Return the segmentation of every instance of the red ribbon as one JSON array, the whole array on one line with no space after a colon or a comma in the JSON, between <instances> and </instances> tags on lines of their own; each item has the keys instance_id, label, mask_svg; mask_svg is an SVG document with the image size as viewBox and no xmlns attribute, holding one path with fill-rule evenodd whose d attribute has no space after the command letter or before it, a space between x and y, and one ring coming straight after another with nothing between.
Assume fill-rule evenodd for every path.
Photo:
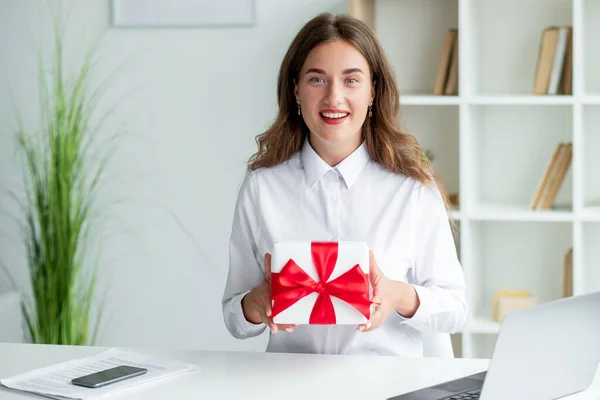
<instances>
[{"instance_id":1,"label":"red ribbon","mask_svg":"<svg viewBox=\"0 0 600 400\"><path fill-rule=\"evenodd\" d=\"M316 282L291 259L285 265L280 272L271 274L271 298L274 302L272 309L272 318L279 314L302 298L314 292L319 293L318 297L313 307L309 320L309 324L336 324L336 316L331 297L332 295L350 304L369 320L371 302L368 297L369 293L369 282L368 275L364 273L358 264L331 282L327 282L336 265L338 254L338 242L312 242L311 247L312 260L320 281Z\"/></svg>"}]
</instances>

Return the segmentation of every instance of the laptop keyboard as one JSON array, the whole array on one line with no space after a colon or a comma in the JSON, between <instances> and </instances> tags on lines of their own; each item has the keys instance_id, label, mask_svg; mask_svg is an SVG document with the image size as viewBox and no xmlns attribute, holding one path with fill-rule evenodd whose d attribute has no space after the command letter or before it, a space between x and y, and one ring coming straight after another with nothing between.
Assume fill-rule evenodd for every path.
<instances>
[{"instance_id":1,"label":"laptop keyboard","mask_svg":"<svg viewBox=\"0 0 600 400\"><path fill-rule=\"evenodd\" d=\"M452 395L453 396L446 397L440 400L476 400L480 398L481 387L476 389L468 390L464 392Z\"/></svg>"}]
</instances>

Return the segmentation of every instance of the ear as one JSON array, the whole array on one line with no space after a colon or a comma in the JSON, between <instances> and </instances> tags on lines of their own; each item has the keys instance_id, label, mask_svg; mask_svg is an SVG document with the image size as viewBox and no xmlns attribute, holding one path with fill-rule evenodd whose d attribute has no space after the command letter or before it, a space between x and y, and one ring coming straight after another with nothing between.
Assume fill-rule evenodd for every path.
<instances>
[{"instance_id":1,"label":"ear","mask_svg":"<svg viewBox=\"0 0 600 400\"><path fill-rule=\"evenodd\" d=\"M374 101L375 95L375 89L376 83L375 79L372 83L371 92L371 97L370 102L372 103Z\"/></svg>"},{"instance_id":2,"label":"ear","mask_svg":"<svg viewBox=\"0 0 600 400\"><path fill-rule=\"evenodd\" d=\"M298 99L299 97L299 92L298 85L295 79L293 80L294 86L294 93L295 99Z\"/></svg>"}]
</instances>

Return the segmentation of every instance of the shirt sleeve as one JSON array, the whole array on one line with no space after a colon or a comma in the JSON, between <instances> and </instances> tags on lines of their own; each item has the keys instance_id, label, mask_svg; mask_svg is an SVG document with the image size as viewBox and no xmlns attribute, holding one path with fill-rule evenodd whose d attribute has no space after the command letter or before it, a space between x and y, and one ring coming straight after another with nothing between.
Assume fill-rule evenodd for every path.
<instances>
[{"instance_id":1,"label":"shirt sleeve","mask_svg":"<svg viewBox=\"0 0 600 400\"><path fill-rule=\"evenodd\" d=\"M415 265L413 272L411 284L416 291L420 304L415 314L410 318L406 318L397 313L401 323L405 323L417 329L448 333L455 333L463 327L467 316L467 307L465 295L465 281L463 271L459 261L448 216L439 190L426 185L420 185L415 194L413 209L415 213L414 221L416 254Z\"/></svg>"},{"instance_id":2,"label":"shirt sleeve","mask_svg":"<svg viewBox=\"0 0 600 400\"><path fill-rule=\"evenodd\" d=\"M256 222L257 218L256 211L257 198L255 182L255 176L251 173L246 176L241 185L235 205L229 248L229 269L222 301L222 308L224 320L227 329L235 338L242 339L254 337L262 333L267 328L265 324L255 324L246 320L242 308L242 299L250 290L261 283L264 278L264 268L257 257L256 234Z\"/></svg>"}]
</instances>

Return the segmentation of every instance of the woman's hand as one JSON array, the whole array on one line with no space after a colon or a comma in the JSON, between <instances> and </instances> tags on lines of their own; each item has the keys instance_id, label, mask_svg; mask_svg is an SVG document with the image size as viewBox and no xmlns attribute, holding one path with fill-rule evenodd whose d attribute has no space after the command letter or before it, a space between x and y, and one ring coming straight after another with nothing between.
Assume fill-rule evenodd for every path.
<instances>
[{"instance_id":1,"label":"woman's hand","mask_svg":"<svg viewBox=\"0 0 600 400\"><path fill-rule=\"evenodd\" d=\"M407 318L412 317L418 308L419 304L419 300L415 289L410 285L404 282L389 280L377 266L373 252L370 250L370 274L371 284L374 290L374 296L371 302L375 303L375 309L371 316L370 320L365 324L361 324L357 329L361 331L366 332L376 329L389 317L392 312L398 312L403 316Z\"/></svg>"},{"instance_id":2,"label":"woman's hand","mask_svg":"<svg viewBox=\"0 0 600 400\"><path fill-rule=\"evenodd\" d=\"M281 330L291 333L296 325L286 324L275 324L271 318L270 282L271 276L271 256L268 252L265 256L265 264L266 270L263 282L251 290L242 300L242 308L246 319L250 322L256 324L263 323L267 325L273 334Z\"/></svg>"}]
</instances>

